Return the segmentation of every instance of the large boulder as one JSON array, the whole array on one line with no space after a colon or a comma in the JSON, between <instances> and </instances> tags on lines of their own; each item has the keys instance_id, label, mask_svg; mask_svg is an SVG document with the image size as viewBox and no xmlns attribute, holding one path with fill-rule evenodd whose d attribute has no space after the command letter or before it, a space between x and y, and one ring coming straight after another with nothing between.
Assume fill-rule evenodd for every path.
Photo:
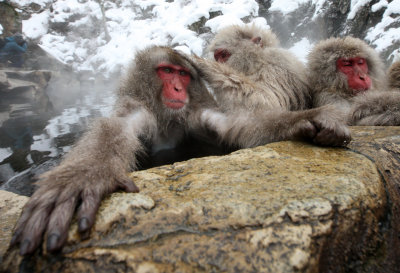
<instances>
[{"instance_id":1,"label":"large boulder","mask_svg":"<svg viewBox=\"0 0 400 273\"><path fill-rule=\"evenodd\" d=\"M45 247L37 251L31 256L21 257L16 248L9 249L3 261L2 270L6 272L342 272L394 272L399 266L399 170L400 127L355 127L353 131L354 139L349 148L323 148L300 142L281 142L251 149L244 149L222 157L207 157L132 173L131 177L141 189L140 194L114 193L103 202L88 240L80 240L76 223L71 226L67 244L59 254L47 254Z\"/></svg>"}]
</instances>

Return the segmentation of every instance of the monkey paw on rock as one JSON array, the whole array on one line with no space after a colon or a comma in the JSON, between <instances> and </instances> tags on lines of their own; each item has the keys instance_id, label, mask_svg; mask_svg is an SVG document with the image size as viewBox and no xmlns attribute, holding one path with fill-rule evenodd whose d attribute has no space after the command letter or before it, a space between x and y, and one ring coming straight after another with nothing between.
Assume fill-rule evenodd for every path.
<instances>
[{"instance_id":1,"label":"monkey paw on rock","mask_svg":"<svg viewBox=\"0 0 400 273\"><path fill-rule=\"evenodd\" d=\"M129 178L119 174L112 177L104 175L104 172L100 173L95 173L89 169L83 170L81 166L65 166L61 166L43 175L42 178L38 183L39 187L32 196L24 208L20 218L15 228L13 237L11 241L11 246L19 245L21 255L30 254L41 244L44 234L46 234L46 247L47 251L53 252L61 249L67 239L68 231L72 217L77 206L80 204L77 210L78 230L83 237L87 237L90 229L93 225L95 220L95 215L104 196L121 188L127 192L139 192L138 188Z\"/></svg>"},{"instance_id":2,"label":"monkey paw on rock","mask_svg":"<svg viewBox=\"0 0 400 273\"><path fill-rule=\"evenodd\" d=\"M350 131L347 126L338 122L330 120L319 120L317 119L312 121L312 123L316 130L316 134L313 139L314 143L324 146L347 146L351 141L351 135Z\"/></svg>"}]
</instances>

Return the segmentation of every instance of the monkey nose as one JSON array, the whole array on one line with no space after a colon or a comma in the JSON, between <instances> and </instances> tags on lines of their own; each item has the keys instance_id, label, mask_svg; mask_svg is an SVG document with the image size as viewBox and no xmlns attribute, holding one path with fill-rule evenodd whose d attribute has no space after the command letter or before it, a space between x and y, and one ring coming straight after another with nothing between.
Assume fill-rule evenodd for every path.
<instances>
[{"instance_id":1,"label":"monkey nose","mask_svg":"<svg viewBox=\"0 0 400 273\"><path fill-rule=\"evenodd\" d=\"M174 90L177 92L181 92L183 90L183 86L180 84L175 84L174 86Z\"/></svg>"}]
</instances>

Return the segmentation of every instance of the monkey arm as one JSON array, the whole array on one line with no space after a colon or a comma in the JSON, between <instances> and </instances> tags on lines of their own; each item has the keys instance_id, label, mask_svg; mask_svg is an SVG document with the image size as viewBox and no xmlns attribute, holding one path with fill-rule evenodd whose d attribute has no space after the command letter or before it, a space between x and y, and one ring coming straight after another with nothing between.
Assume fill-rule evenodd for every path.
<instances>
[{"instance_id":1,"label":"monkey arm","mask_svg":"<svg viewBox=\"0 0 400 273\"><path fill-rule=\"evenodd\" d=\"M130 192L138 192L139 190L126 174L130 166L135 163L135 154L143 149L138 137L144 133L150 138L156 129L154 116L142 108L130 111L127 115L123 116L99 119L71 151L59 166L41 176L38 184L38 188L25 206L16 227L11 244L19 244L21 255L32 253L41 243L43 234L47 233L47 251L54 251L60 249L66 241L70 223L77 204L80 203L77 213L78 223L78 230L85 236L94 223L96 213L103 197L107 194L120 189Z\"/></svg>"},{"instance_id":2,"label":"monkey arm","mask_svg":"<svg viewBox=\"0 0 400 273\"><path fill-rule=\"evenodd\" d=\"M376 92L372 91L362 95L355 96L353 100L353 105L351 110L351 114L349 118L349 124L354 125L365 125L388 126L396 126L400 125L400 94L398 91L386 92Z\"/></svg>"},{"instance_id":3,"label":"monkey arm","mask_svg":"<svg viewBox=\"0 0 400 273\"><path fill-rule=\"evenodd\" d=\"M350 132L344 124L344 118L334 108L330 106L301 111L283 111L281 110L252 112L240 111L225 113L219 111L208 109L202 113L201 119L205 127L209 128L215 131L223 142L241 147L252 147L278 141L286 140L303 139L310 140L320 145L333 146L340 146L347 145L351 139Z\"/></svg>"}]
</instances>

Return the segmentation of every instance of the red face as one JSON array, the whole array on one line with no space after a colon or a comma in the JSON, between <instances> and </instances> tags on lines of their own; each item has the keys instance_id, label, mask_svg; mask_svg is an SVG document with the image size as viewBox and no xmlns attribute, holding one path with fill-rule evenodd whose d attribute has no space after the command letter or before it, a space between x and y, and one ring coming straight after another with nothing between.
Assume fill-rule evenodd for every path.
<instances>
[{"instance_id":1,"label":"red face","mask_svg":"<svg viewBox=\"0 0 400 273\"><path fill-rule=\"evenodd\" d=\"M354 58L339 58L336 63L336 66L339 71L346 75L349 88L353 89L353 94L356 95L370 89L371 87L371 79L368 74L368 66L367 62L365 58L356 57Z\"/></svg>"},{"instance_id":2,"label":"red face","mask_svg":"<svg viewBox=\"0 0 400 273\"><path fill-rule=\"evenodd\" d=\"M157 68L157 75L163 82L162 96L162 100L165 106L169 108L175 109L179 109L185 106L188 101L188 96L187 87L191 81L191 77L189 71L185 68L181 66L177 65L173 65L168 63L160 63Z\"/></svg>"}]
</instances>

